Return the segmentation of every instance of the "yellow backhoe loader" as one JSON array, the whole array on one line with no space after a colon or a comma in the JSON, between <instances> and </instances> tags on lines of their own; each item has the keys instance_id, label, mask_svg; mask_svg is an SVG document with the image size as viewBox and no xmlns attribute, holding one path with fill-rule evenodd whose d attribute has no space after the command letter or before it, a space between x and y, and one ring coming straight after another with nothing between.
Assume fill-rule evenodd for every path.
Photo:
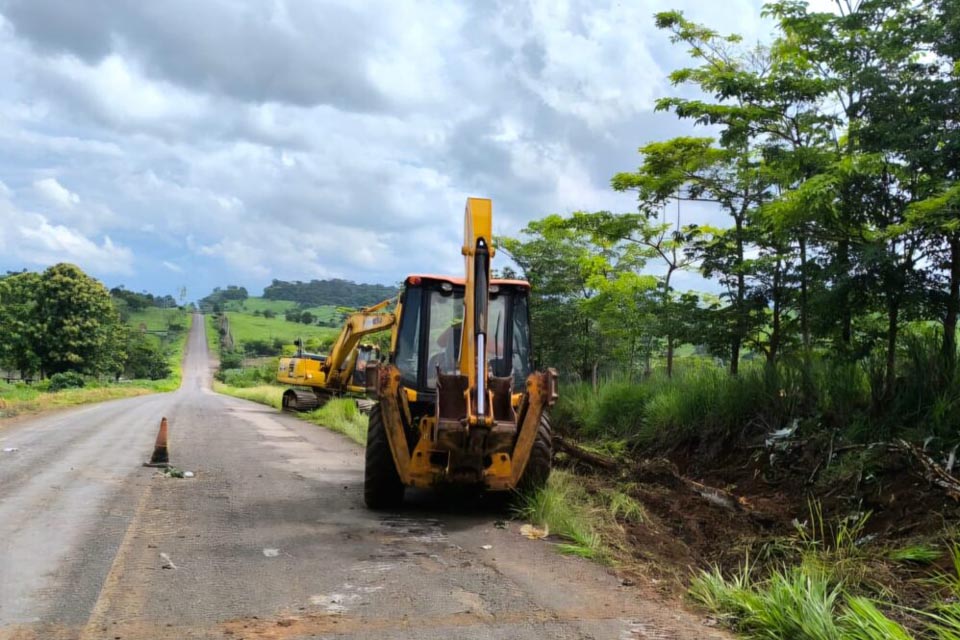
<instances>
[{"instance_id":1,"label":"yellow backhoe loader","mask_svg":"<svg viewBox=\"0 0 960 640\"><path fill-rule=\"evenodd\" d=\"M474 486L487 491L505 491L543 484L549 475L552 455L552 434L545 410L557 400L556 371L532 372L528 306L530 286L526 281L491 279L492 239L492 203L488 199L469 198L466 205L464 231L465 278L417 274L406 277L394 316L397 325L391 337L391 351L388 363L377 368L376 403L371 410L367 437L364 497L369 508L386 509L400 505L407 487L431 487L446 484Z\"/></svg>"},{"instance_id":2,"label":"yellow backhoe loader","mask_svg":"<svg viewBox=\"0 0 960 640\"><path fill-rule=\"evenodd\" d=\"M377 366L380 360L380 347L370 344L362 344L361 340L373 334L389 330L396 326L396 317L391 308L397 303L397 298L391 298L349 315L328 356L307 353L302 350L302 343L298 343L298 350L294 357L280 358L277 374L277 381L296 386L285 391L282 397L282 409L290 411L309 411L324 405L331 397L348 396L360 398L375 390L377 378Z\"/></svg>"}]
</instances>

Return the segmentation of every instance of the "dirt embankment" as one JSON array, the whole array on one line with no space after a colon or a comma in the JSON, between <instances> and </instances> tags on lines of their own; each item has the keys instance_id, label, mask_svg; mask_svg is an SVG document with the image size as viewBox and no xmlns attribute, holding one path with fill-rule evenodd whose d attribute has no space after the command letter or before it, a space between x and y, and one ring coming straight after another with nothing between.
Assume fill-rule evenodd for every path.
<instances>
[{"instance_id":1,"label":"dirt embankment","mask_svg":"<svg viewBox=\"0 0 960 640\"><path fill-rule=\"evenodd\" d=\"M573 468L595 490L615 485L642 503L646 513L641 523L622 523L621 573L641 579L652 579L661 591L674 595L684 592L692 573L718 565L727 570L736 570L748 556L758 569L797 558L799 527L815 538L817 528L823 528L820 544L829 545L832 533L840 523L865 518L861 527L856 528L857 543L876 552L864 554L864 562L878 562L872 570L879 586L889 586L896 602L921 605L930 594L920 579L949 568L948 552L930 566L885 562L887 551L921 540L944 548L955 538L960 517L960 502L944 487L932 482L923 462L907 450L888 443L869 447L837 444L827 436L819 440L783 439L774 441L742 442L726 449L717 442L691 442L652 458L629 457L616 460L614 468L566 453L559 453L557 464Z\"/></svg>"}]
</instances>

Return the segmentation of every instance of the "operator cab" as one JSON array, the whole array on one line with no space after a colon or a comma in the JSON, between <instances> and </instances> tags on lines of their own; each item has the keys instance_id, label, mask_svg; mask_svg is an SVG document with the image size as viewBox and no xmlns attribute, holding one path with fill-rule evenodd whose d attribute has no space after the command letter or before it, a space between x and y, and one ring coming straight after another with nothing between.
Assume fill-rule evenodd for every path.
<instances>
[{"instance_id":1,"label":"operator cab","mask_svg":"<svg viewBox=\"0 0 960 640\"><path fill-rule=\"evenodd\" d=\"M413 274L406 279L400 301L400 315L393 361L400 371L402 385L428 397L435 395L438 366L442 373L455 373L458 365L463 316L465 283L462 278ZM490 282L487 327L486 357L491 376L502 377L512 376L514 389L522 389L532 369L531 360L528 302L530 287L526 281L494 279Z\"/></svg>"}]
</instances>

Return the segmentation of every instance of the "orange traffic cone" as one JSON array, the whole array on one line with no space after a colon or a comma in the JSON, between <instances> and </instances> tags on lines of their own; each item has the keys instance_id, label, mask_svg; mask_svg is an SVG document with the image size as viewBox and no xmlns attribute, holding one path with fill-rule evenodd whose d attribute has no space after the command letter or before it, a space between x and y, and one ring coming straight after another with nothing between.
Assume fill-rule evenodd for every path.
<instances>
[{"instance_id":1,"label":"orange traffic cone","mask_svg":"<svg viewBox=\"0 0 960 640\"><path fill-rule=\"evenodd\" d=\"M145 463L145 466L158 467L165 467L169 466L169 458L167 445L168 433L168 427L167 418L163 417L161 421L159 430L153 454L149 462Z\"/></svg>"}]
</instances>

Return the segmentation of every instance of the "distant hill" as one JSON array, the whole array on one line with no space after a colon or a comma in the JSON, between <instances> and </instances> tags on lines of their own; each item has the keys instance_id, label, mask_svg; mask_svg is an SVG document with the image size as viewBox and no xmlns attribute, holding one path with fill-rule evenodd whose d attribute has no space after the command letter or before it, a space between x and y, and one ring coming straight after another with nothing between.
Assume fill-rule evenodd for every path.
<instances>
[{"instance_id":1,"label":"distant hill","mask_svg":"<svg viewBox=\"0 0 960 640\"><path fill-rule=\"evenodd\" d=\"M313 280L309 282L290 282L275 280L265 288L262 297L266 299L291 301L304 305L314 306L329 305L351 307L364 307L396 295L398 291L397 287L375 284L355 283L351 281L339 279Z\"/></svg>"}]
</instances>

